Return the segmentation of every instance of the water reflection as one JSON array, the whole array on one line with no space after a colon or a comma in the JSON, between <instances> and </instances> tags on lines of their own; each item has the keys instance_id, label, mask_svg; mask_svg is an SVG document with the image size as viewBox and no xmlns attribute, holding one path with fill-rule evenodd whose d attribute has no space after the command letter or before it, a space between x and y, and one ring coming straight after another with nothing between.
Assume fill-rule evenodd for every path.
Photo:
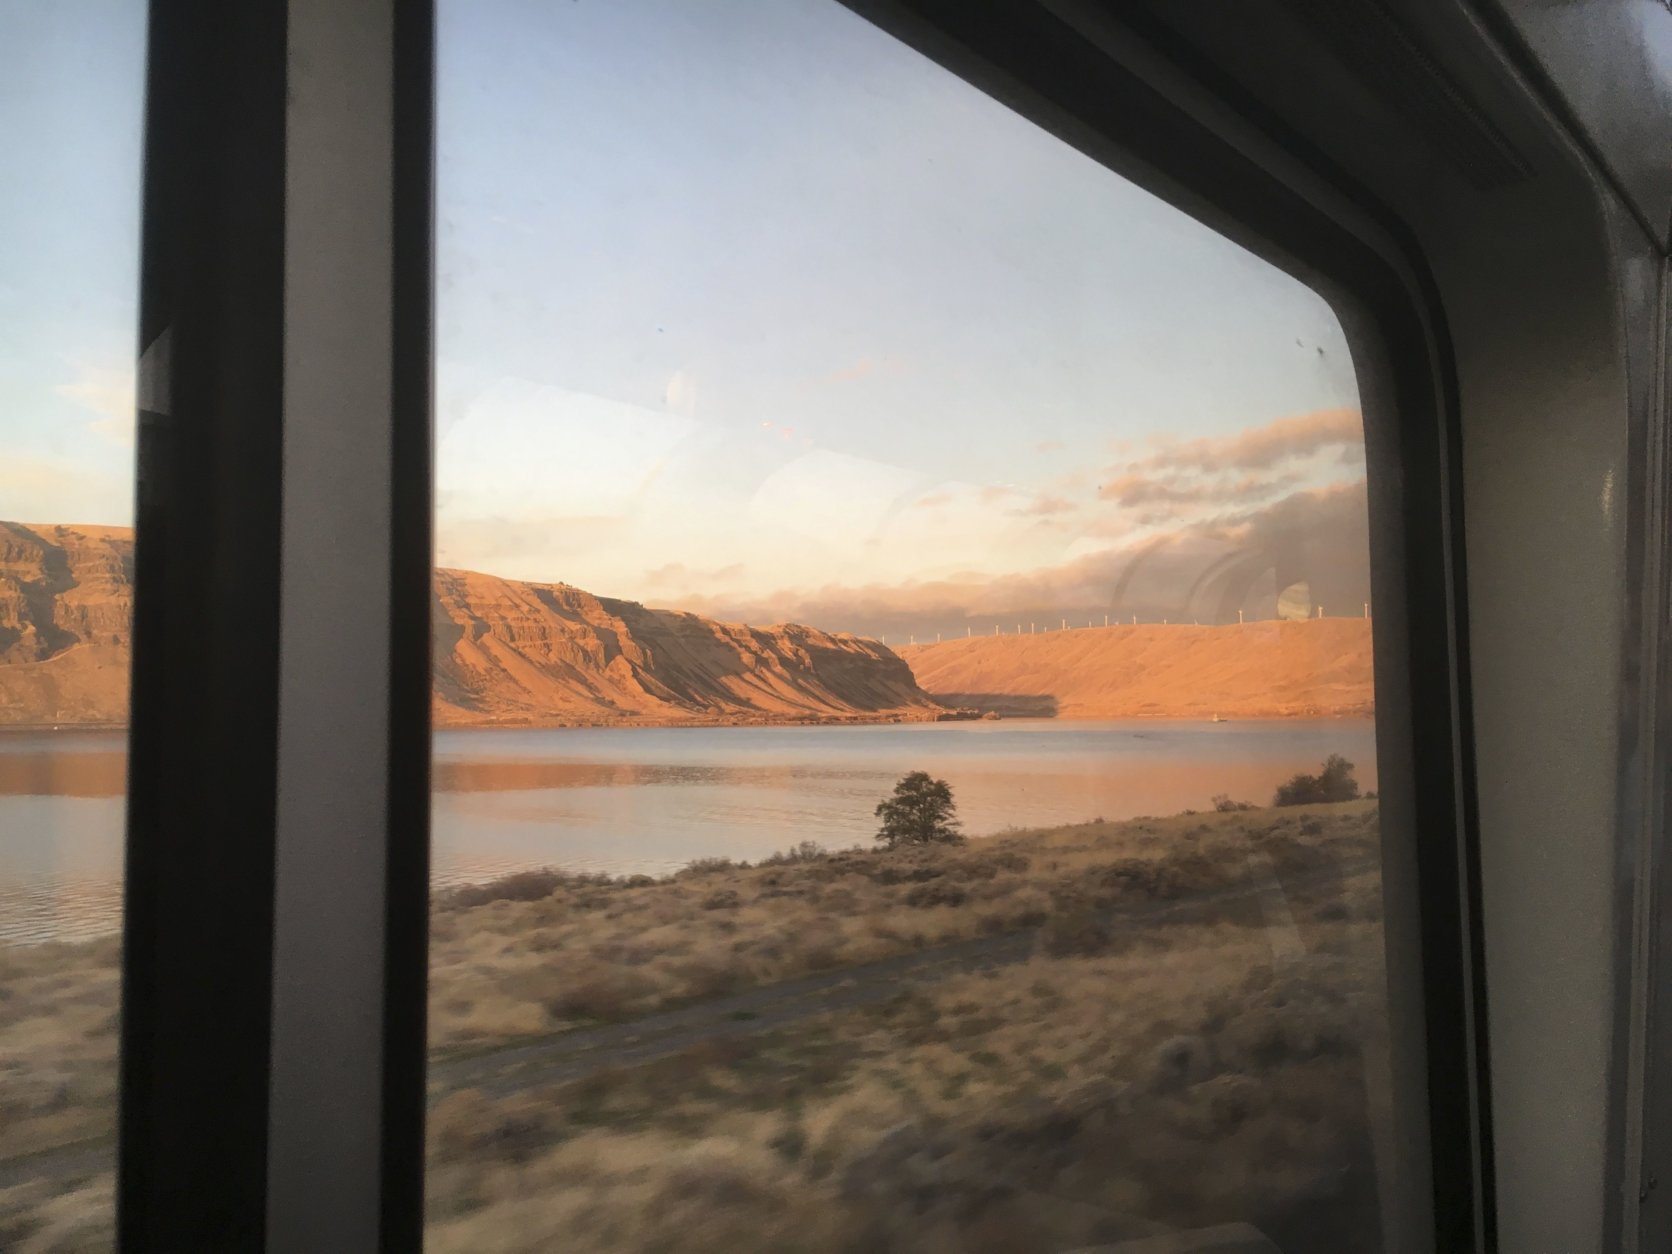
<instances>
[{"instance_id":1,"label":"water reflection","mask_svg":"<svg viewBox=\"0 0 1672 1254\"><path fill-rule=\"evenodd\" d=\"M874 806L905 770L923 769L951 782L966 829L971 833L1209 808L1218 793L1259 803L1269 800L1274 782L1340 751L1356 762L1363 787L1375 788L1374 729L1370 720L1249 721L1223 724L1164 720L1085 722L1019 720L1002 722L841 727L444 732L437 737L433 880L443 887L541 865L614 873L665 873L703 856L757 859L807 839L831 848L871 843Z\"/></svg>"},{"instance_id":2,"label":"water reflection","mask_svg":"<svg viewBox=\"0 0 1672 1254\"><path fill-rule=\"evenodd\" d=\"M0 941L74 940L114 932L120 919L126 765L125 738L121 733L32 733L0 735Z\"/></svg>"},{"instance_id":3,"label":"water reflection","mask_svg":"<svg viewBox=\"0 0 1672 1254\"><path fill-rule=\"evenodd\" d=\"M126 786L126 746L123 734L82 734L66 733L18 735L0 733L0 796L75 797L87 798L124 796Z\"/></svg>"},{"instance_id":4,"label":"water reflection","mask_svg":"<svg viewBox=\"0 0 1672 1254\"><path fill-rule=\"evenodd\" d=\"M1375 788L1374 732L1370 720L1257 721L1223 724L1166 721L1086 722L1019 720L998 723L820 727L624 728L444 732L436 737L433 880L441 888L542 865L614 873L666 873L704 856L757 859L805 840L836 848L871 842L874 804L905 770L926 769L952 783L966 830L979 835L1011 828L1207 809L1217 793L1259 803L1269 799L1274 782L1340 751L1356 762L1363 787ZM120 732L0 736L0 938L74 938L115 930L119 915L126 757Z\"/></svg>"}]
</instances>

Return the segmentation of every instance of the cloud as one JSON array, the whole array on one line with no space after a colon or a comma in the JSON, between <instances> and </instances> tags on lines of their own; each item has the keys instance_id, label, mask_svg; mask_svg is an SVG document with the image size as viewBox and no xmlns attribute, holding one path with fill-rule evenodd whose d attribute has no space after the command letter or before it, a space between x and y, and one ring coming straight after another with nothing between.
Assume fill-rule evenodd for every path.
<instances>
[{"instance_id":1,"label":"cloud","mask_svg":"<svg viewBox=\"0 0 1672 1254\"><path fill-rule=\"evenodd\" d=\"M1142 473L1129 473L1098 486L1097 496L1128 508L1162 502L1200 501L1207 491L1206 485L1180 485Z\"/></svg>"},{"instance_id":2,"label":"cloud","mask_svg":"<svg viewBox=\"0 0 1672 1254\"><path fill-rule=\"evenodd\" d=\"M676 586L687 588L694 584L724 582L735 579L742 575L745 568L742 563L734 563L714 569L696 569L679 562L672 562L645 572L644 583L657 586Z\"/></svg>"},{"instance_id":3,"label":"cloud","mask_svg":"<svg viewBox=\"0 0 1672 1254\"><path fill-rule=\"evenodd\" d=\"M699 435L703 427L691 417L515 378L501 378L473 393L438 444L437 473L442 519L544 518L553 513L552 502L561 501L565 512L589 517L625 516L633 511L682 445Z\"/></svg>"},{"instance_id":4,"label":"cloud","mask_svg":"<svg viewBox=\"0 0 1672 1254\"><path fill-rule=\"evenodd\" d=\"M1356 410L1331 409L1290 416L1234 434L1180 441L1162 437L1150 440L1146 451L1107 469L1095 497L1123 512L1131 526L1158 528L1203 521L1272 503L1282 494L1307 484L1318 486L1340 477L1343 467L1358 469L1363 463L1362 421Z\"/></svg>"},{"instance_id":5,"label":"cloud","mask_svg":"<svg viewBox=\"0 0 1672 1254\"><path fill-rule=\"evenodd\" d=\"M616 516L555 515L534 513L459 517L449 510L446 495L439 493L436 534L436 565L474 570L543 583L557 581L572 557L620 543L622 534L631 524Z\"/></svg>"},{"instance_id":6,"label":"cloud","mask_svg":"<svg viewBox=\"0 0 1672 1254\"><path fill-rule=\"evenodd\" d=\"M1077 508L1073 502L1064 497L1050 494L1040 494L1025 504L1011 511L1014 515L1024 517L1044 517L1071 512Z\"/></svg>"},{"instance_id":7,"label":"cloud","mask_svg":"<svg viewBox=\"0 0 1672 1254\"><path fill-rule=\"evenodd\" d=\"M16 453L0 459L0 497L5 503L5 513L8 520L29 523L73 523L115 525L131 525L133 494L131 478L55 458Z\"/></svg>"},{"instance_id":8,"label":"cloud","mask_svg":"<svg viewBox=\"0 0 1672 1254\"><path fill-rule=\"evenodd\" d=\"M1287 461L1303 458L1327 447L1363 446L1362 414L1352 409L1327 409L1278 419L1265 425L1226 436L1208 437L1164 444L1159 452L1137 463L1132 469L1168 473L1190 471L1216 473L1232 470L1265 470Z\"/></svg>"},{"instance_id":9,"label":"cloud","mask_svg":"<svg viewBox=\"0 0 1672 1254\"><path fill-rule=\"evenodd\" d=\"M83 362L71 362L77 377L52 389L55 393L100 416L97 420L89 423L87 428L121 445L131 447L135 440L136 406L135 374L132 366L93 365Z\"/></svg>"},{"instance_id":10,"label":"cloud","mask_svg":"<svg viewBox=\"0 0 1672 1254\"><path fill-rule=\"evenodd\" d=\"M1065 447L1063 441L1052 439L1039 442L1035 446L1035 451L1040 454L1046 454L1057 451L1062 451Z\"/></svg>"},{"instance_id":11,"label":"cloud","mask_svg":"<svg viewBox=\"0 0 1672 1254\"><path fill-rule=\"evenodd\" d=\"M1276 502L1120 542L1038 570L995 576L966 571L938 579L854 586L834 584L752 598L697 597L682 607L727 620L760 623L795 621L874 636L991 630L995 622L1101 621L1102 617L1234 623L1240 608L1252 619L1275 617L1283 591L1305 583L1310 603L1348 612L1369 598L1367 505L1364 480L1291 493Z\"/></svg>"},{"instance_id":12,"label":"cloud","mask_svg":"<svg viewBox=\"0 0 1672 1254\"><path fill-rule=\"evenodd\" d=\"M904 361L894 354L865 355L849 364L810 379L812 385L837 384L856 382L878 375L899 375L904 369Z\"/></svg>"},{"instance_id":13,"label":"cloud","mask_svg":"<svg viewBox=\"0 0 1672 1254\"><path fill-rule=\"evenodd\" d=\"M748 516L758 527L820 539L833 535L874 533L886 517L922 483L920 474L879 461L817 448L779 466L760 481L748 505Z\"/></svg>"},{"instance_id":14,"label":"cloud","mask_svg":"<svg viewBox=\"0 0 1672 1254\"><path fill-rule=\"evenodd\" d=\"M1169 479L1141 472L1122 475L1100 486L1097 493L1100 498L1128 508L1159 504L1210 504L1223 508L1248 505L1299 484L1300 477L1294 473L1246 474L1233 479L1221 478L1190 480L1177 478Z\"/></svg>"},{"instance_id":15,"label":"cloud","mask_svg":"<svg viewBox=\"0 0 1672 1254\"><path fill-rule=\"evenodd\" d=\"M849 366L835 370L826 376L826 382L846 382L865 378L876 372L878 364L874 358L864 357Z\"/></svg>"},{"instance_id":16,"label":"cloud","mask_svg":"<svg viewBox=\"0 0 1672 1254\"><path fill-rule=\"evenodd\" d=\"M54 459L12 454L0 462L0 487L11 493L47 494L83 490L93 483L93 479L74 466Z\"/></svg>"},{"instance_id":17,"label":"cloud","mask_svg":"<svg viewBox=\"0 0 1672 1254\"><path fill-rule=\"evenodd\" d=\"M664 405L669 412L689 417L695 417L697 411L698 389L694 374L684 369L674 371L666 385L664 395Z\"/></svg>"}]
</instances>

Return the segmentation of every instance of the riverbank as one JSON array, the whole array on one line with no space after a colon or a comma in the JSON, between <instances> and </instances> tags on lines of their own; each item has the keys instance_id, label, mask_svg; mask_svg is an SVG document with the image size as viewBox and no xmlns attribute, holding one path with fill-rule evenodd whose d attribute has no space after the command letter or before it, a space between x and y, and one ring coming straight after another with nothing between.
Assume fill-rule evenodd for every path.
<instances>
[{"instance_id":1,"label":"riverbank","mask_svg":"<svg viewBox=\"0 0 1672 1254\"><path fill-rule=\"evenodd\" d=\"M751 867L710 859L664 879L525 873L438 896L432 918L430 1243L438 1250L659 1249L676 1243L831 1250L1060 1248L1214 1219L1255 1217L1270 1230L1325 1195L1344 1207L1372 1180L1363 1058L1374 1055L1380 1000L1376 806L1362 803L1063 826L980 839L958 848L898 852L794 850ZM108 1137L113 1106L117 945L0 946L0 1118L6 1158ZM65 1249L106 1232L109 1177L85 1164L75 1180L19 1179L0 1189L0 1245ZM1313 1224L1323 1243L1283 1244L1293 1251L1358 1249L1349 1227Z\"/></svg>"}]
</instances>

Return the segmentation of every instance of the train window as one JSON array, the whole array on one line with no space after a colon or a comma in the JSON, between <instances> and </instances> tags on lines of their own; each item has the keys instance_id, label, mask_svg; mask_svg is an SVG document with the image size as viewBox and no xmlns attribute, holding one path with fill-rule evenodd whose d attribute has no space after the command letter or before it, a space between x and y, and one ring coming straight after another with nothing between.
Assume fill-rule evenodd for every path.
<instances>
[{"instance_id":1,"label":"train window","mask_svg":"<svg viewBox=\"0 0 1672 1254\"><path fill-rule=\"evenodd\" d=\"M0 238L0 321L6 344L0 351L0 1246L10 1249L93 1249L112 1240L111 1148L115 1113L126 705L130 654L134 424L132 352L135 339L144 5L87 0L72 4L0 6Z\"/></svg>"},{"instance_id":2,"label":"train window","mask_svg":"<svg viewBox=\"0 0 1672 1254\"><path fill-rule=\"evenodd\" d=\"M1063 1249L1185 1234L1239 1249L1334 1252L1382 1249L1391 1149L1364 433L1343 329L1320 296L828 1L537 6L446 0L438 27L437 575L427 1228L433 1249Z\"/></svg>"}]
</instances>

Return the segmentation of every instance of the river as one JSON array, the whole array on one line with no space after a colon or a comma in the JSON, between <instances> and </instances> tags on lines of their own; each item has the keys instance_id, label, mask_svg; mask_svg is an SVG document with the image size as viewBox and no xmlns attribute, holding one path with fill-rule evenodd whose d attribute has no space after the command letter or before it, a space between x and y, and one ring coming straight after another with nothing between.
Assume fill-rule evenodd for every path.
<instances>
[{"instance_id":1,"label":"river","mask_svg":"<svg viewBox=\"0 0 1672 1254\"><path fill-rule=\"evenodd\" d=\"M1206 809L1215 793L1263 804L1279 781L1337 751L1353 761L1362 788L1376 787L1373 723L1369 719L1205 722L1162 720L1095 721L1021 720L864 726L450 730L435 735L433 882L443 887L539 866L619 873L670 871L705 855L753 859L808 839L830 847L867 843L875 827L873 808L902 773L920 769L949 780L967 833L981 835L1012 828ZM121 732L0 734L0 940L35 942L93 937L119 927L125 754Z\"/></svg>"}]
</instances>

